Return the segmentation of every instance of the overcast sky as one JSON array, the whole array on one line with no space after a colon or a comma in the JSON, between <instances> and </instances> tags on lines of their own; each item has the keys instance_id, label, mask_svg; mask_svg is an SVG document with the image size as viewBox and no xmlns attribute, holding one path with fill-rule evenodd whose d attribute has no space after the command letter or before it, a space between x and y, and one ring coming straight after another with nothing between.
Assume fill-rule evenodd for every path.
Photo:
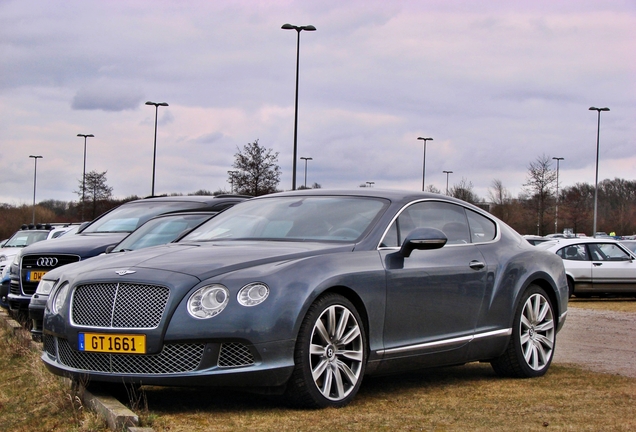
<instances>
[{"instance_id":1,"label":"overcast sky","mask_svg":"<svg viewBox=\"0 0 636 432\"><path fill-rule=\"evenodd\" d=\"M464 179L474 185L474 192L485 199L493 180L499 178L515 197L526 181L528 165L541 156L566 158L560 163L560 187L595 181L597 114L588 107L611 107L601 115L599 180L616 177L636 180L636 1L632 0L494 1L299 0L275 1L206 0L180 1L0 0L0 202L18 205L33 202L34 155L38 155L36 200L78 200L76 192L82 177L84 140L76 134L95 134L87 143L86 171L107 171L107 183L117 198L151 193L155 109L145 101L170 103L159 108L155 193L190 193L200 190L229 190L228 175L238 149L258 139L261 145L280 154L281 189L291 189L297 33L280 28L285 23L316 26L317 32L301 32L298 134L298 156L309 157L307 183L329 188L354 188L371 181L378 188L421 190L423 143L417 137L433 137L426 147L426 182L445 192L447 170L451 187ZM304 184L304 161L298 160L297 186Z\"/></svg>"}]
</instances>

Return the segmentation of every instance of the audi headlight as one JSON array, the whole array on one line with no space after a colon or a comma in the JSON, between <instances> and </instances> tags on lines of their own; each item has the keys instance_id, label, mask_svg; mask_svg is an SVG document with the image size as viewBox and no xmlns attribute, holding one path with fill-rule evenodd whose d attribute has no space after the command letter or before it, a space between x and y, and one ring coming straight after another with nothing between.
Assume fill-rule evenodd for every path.
<instances>
[{"instance_id":1,"label":"audi headlight","mask_svg":"<svg viewBox=\"0 0 636 432\"><path fill-rule=\"evenodd\" d=\"M68 295L70 286L68 282L65 282L54 292L53 296L48 299L47 305L53 313L59 313Z\"/></svg>"},{"instance_id":2,"label":"audi headlight","mask_svg":"<svg viewBox=\"0 0 636 432\"><path fill-rule=\"evenodd\" d=\"M266 284L259 282L254 282L256 283L251 283L245 286L238 292L237 297L238 302L242 305L248 307L255 306L261 303L268 297L269 293L269 288Z\"/></svg>"},{"instance_id":3,"label":"audi headlight","mask_svg":"<svg viewBox=\"0 0 636 432\"><path fill-rule=\"evenodd\" d=\"M36 290L36 294L43 295L49 295L57 282L57 280L50 280L42 279L39 283Z\"/></svg>"},{"instance_id":4,"label":"audi headlight","mask_svg":"<svg viewBox=\"0 0 636 432\"><path fill-rule=\"evenodd\" d=\"M205 286L195 291L190 297L187 304L188 310L191 316L200 319L205 319L213 317L222 312L227 305L229 300L229 292L227 288L219 284L215 284L211 285Z\"/></svg>"}]
</instances>

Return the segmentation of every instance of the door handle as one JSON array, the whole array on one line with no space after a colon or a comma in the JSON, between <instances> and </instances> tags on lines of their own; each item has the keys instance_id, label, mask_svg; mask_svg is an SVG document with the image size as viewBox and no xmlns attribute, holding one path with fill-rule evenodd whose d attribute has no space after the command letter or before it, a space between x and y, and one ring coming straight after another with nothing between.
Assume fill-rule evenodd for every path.
<instances>
[{"instance_id":1,"label":"door handle","mask_svg":"<svg viewBox=\"0 0 636 432\"><path fill-rule=\"evenodd\" d=\"M475 270L479 270L485 267L485 264L482 262L475 260L474 260L469 263L469 265L470 267Z\"/></svg>"},{"instance_id":2,"label":"door handle","mask_svg":"<svg viewBox=\"0 0 636 432\"><path fill-rule=\"evenodd\" d=\"M596 266L602 266L602 263L598 262L593 262L593 265Z\"/></svg>"}]
</instances>

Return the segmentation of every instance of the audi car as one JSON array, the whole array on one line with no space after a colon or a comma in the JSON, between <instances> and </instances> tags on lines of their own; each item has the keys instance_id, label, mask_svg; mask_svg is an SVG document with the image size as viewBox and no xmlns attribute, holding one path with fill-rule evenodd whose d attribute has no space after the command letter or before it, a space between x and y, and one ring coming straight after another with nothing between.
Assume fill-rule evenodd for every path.
<instances>
[{"instance_id":1,"label":"audi car","mask_svg":"<svg viewBox=\"0 0 636 432\"><path fill-rule=\"evenodd\" d=\"M95 382L248 388L285 394L293 403L306 407L341 407L352 401L366 376L478 361L489 362L499 375L515 377L544 376L553 359L557 335L567 316L568 289L562 260L556 254L538 249L501 221L481 209L459 200L435 194L367 189L332 191L318 189L279 193L244 201L206 222L175 243L135 251L108 254L61 269L52 282L44 318L44 364L54 374Z\"/></svg>"}]
</instances>

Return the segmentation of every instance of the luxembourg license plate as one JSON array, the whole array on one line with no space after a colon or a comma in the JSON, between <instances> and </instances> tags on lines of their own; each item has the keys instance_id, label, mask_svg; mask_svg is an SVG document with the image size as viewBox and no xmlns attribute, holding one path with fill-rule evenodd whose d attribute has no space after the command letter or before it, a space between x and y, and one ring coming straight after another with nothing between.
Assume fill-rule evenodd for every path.
<instances>
[{"instance_id":1,"label":"luxembourg license plate","mask_svg":"<svg viewBox=\"0 0 636 432\"><path fill-rule=\"evenodd\" d=\"M29 271L27 275L27 281L32 282L39 282L42 278L47 272L48 271Z\"/></svg>"},{"instance_id":2,"label":"luxembourg license plate","mask_svg":"<svg viewBox=\"0 0 636 432\"><path fill-rule=\"evenodd\" d=\"M146 335L140 334L112 334L90 333L79 333L79 351L113 353L138 354L146 354Z\"/></svg>"}]
</instances>

